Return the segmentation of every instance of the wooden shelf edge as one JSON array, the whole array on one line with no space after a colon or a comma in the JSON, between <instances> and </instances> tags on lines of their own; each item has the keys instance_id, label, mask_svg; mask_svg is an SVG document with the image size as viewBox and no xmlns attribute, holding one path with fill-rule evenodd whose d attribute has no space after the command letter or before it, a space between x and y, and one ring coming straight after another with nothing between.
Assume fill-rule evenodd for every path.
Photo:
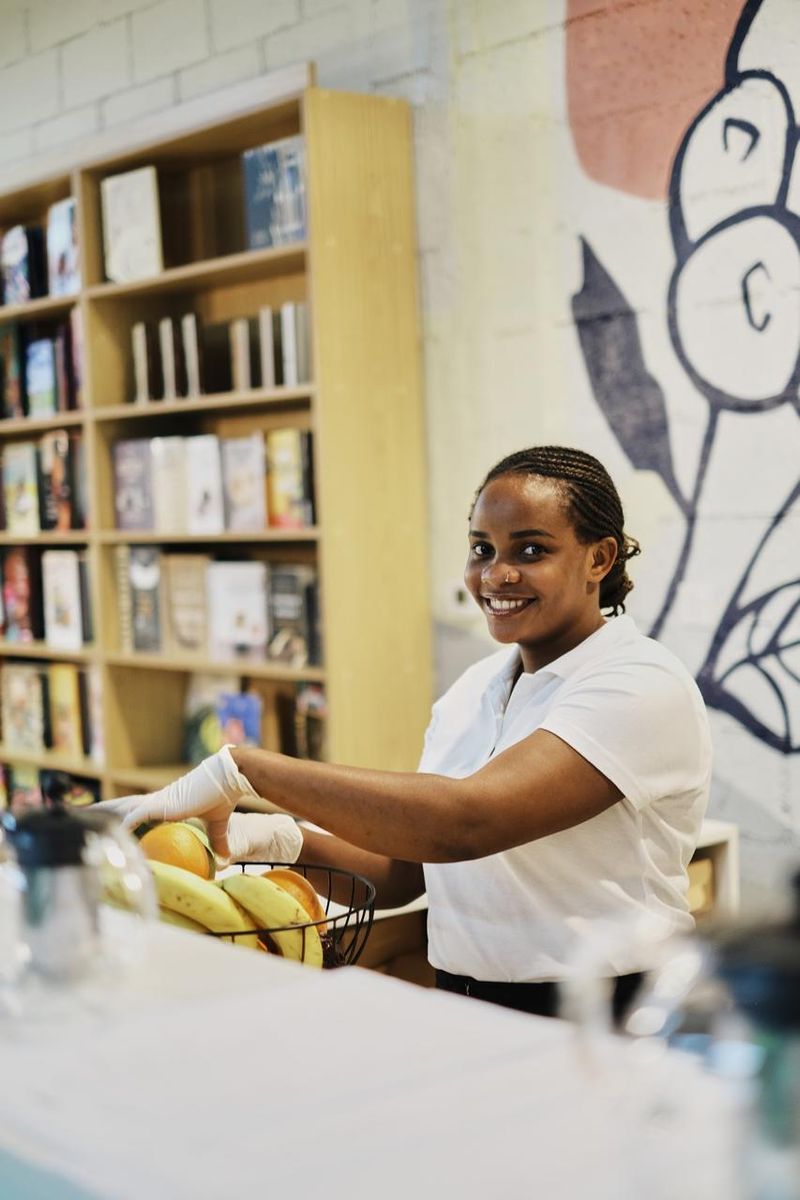
<instances>
[{"instance_id":1,"label":"wooden shelf edge","mask_svg":"<svg viewBox=\"0 0 800 1200\"><path fill-rule=\"evenodd\" d=\"M152 531L118 530L98 530L92 540L108 545L125 544L183 544L197 546L207 544L213 545L248 544L277 544L315 541L319 536L319 526L315 526L304 529L270 529L262 531L227 531L221 534L209 535Z\"/></svg>"},{"instance_id":2,"label":"wooden shelf edge","mask_svg":"<svg viewBox=\"0 0 800 1200\"><path fill-rule=\"evenodd\" d=\"M102 656L106 666L181 672L197 672L222 675L233 673L249 677L282 682L325 682L325 667L309 665L295 668L279 663L241 659L221 661L187 658L168 658L153 654L108 653Z\"/></svg>"},{"instance_id":3,"label":"wooden shelf edge","mask_svg":"<svg viewBox=\"0 0 800 1200\"><path fill-rule=\"evenodd\" d=\"M85 646L79 649L69 649L54 647L42 641L24 642L11 642L0 639L0 657L12 657L33 658L58 661L77 662L93 661L96 655L95 646Z\"/></svg>"},{"instance_id":4,"label":"wooden shelf edge","mask_svg":"<svg viewBox=\"0 0 800 1200\"><path fill-rule=\"evenodd\" d=\"M59 545L70 546L88 544L92 539L93 535L87 530L80 530L67 532L47 531L25 534L2 530L0 534L0 546L27 545Z\"/></svg>"},{"instance_id":5,"label":"wooden shelf edge","mask_svg":"<svg viewBox=\"0 0 800 1200\"><path fill-rule=\"evenodd\" d=\"M0 743L0 761L5 763L29 765L43 769L59 770L71 774L100 780L107 770L93 759L72 757L58 752L45 749L41 751L21 750L10 747L5 743Z\"/></svg>"},{"instance_id":6,"label":"wooden shelf edge","mask_svg":"<svg viewBox=\"0 0 800 1200\"><path fill-rule=\"evenodd\" d=\"M50 415L18 418L7 418L0 420L0 436L9 434L42 432L63 427L83 424L86 419L86 410L71 410Z\"/></svg>"},{"instance_id":7,"label":"wooden shelf edge","mask_svg":"<svg viewBox=\"0 0 800 1200\"><path fill-rule=\"evenodd\" d=\"M79 301L82 292L78 292L68 295L46 296L33 299L21 304L9 305L0 305L0 325L16 321L36 320L48 316L55 316L67 311Z\"/></svg>"},{"instance_id":8,"label":"wooden shelf edge","mask_svg":"<svg viewBox=\"0 0 800 1200\"><path fill-rule=\"evenodd\" d=\"M272 389L255 389L245 392L218 393L167 401L154 400L145 404L129 403L94 410L91 414L91 419L100 423L108 421L147 419L156 416L233 409L259 408L268 405L278 406L291 404L306 407L310 402L315 391L314 385L309 383L294 388L280 387Z\"/></svg>"},{"instance_id":9,"label":"wooden shelf edge","mask_svg":"<svg viewBox=\"0 0 800 1200\"><path fill-rule=\"evenodd\" d=\"M173 291L240 278L254 278L261 274L286 273L305 262L307 246L306 240L258 250L247 250L237 253L165 269L157 275L143 279L122 283L107 282L87 287L82 294L92 301L116 300L143 294Z\"/></svg>"}]
</instances>

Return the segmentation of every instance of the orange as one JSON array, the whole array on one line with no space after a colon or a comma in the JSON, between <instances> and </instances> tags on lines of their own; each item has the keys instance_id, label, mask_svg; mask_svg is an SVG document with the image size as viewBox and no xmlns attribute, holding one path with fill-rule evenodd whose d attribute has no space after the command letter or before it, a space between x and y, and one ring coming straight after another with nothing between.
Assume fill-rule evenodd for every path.
<instances>
[{"instance_id":1,"label":"orange","mask_svg":"<svg viewBox=\"0 0 800 1200\"><path fill-rule=\"evenodd\" d=\"M146 858L179 867L194 873L204 879L210 879L212 875L209 852L199 837L190 826L182 823L163 823L148 831L141 839L139 844Z\"/></svg>"}]
</instances>

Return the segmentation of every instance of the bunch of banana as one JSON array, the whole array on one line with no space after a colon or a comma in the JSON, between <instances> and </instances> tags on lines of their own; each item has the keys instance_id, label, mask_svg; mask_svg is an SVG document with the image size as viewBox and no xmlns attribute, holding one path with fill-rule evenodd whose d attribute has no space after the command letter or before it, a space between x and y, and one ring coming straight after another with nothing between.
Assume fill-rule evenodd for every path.
<instances>
[{"instance_id":1,"label":"bunch of banana","mask_svg":"<svg viewBox=\"0 0 800 1200\"><path fill-rule=\"evenodd\" d=\"M313 924L307 924L311 919L307 912L293 896L267 878L258 875L239 873L220 880L223 892L235 901L251 918L251 928L270 930L271 939L283 957L319 967L323 964L323 952L318 930Z\"/></svg>"},{"instance_id":2,"label":"bunch of banana","mask_svg":"<svg viewBox=\"0 0 800 1200\"><path fill-rule=\"evenodd\" d=\"M182 868L152 860L148 862L154 879L162 917L174 924L182 924L186 927L194 927L219 933L234 933L254 929L254 922L224 890L214 884ZM259 941L256 935L244 933L232 940L237 944L259 949ZM171 915L164 918L165 911ZM186 920L192 925L186 926Z\"/></svg>"}]
</instances>

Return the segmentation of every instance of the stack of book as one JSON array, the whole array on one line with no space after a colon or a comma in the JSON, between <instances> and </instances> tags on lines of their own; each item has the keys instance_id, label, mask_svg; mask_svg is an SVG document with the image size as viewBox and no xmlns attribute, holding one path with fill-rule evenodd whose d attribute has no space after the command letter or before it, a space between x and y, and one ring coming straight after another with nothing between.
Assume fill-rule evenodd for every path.
<instances>
[{"instance_id":1,"label":"stack of book","mask_svg":"<svg viewBox=\"0 0 800 1200\"><path fill-rule=\"evenodd\" d=\"M303 135L296 135L249 149L242 156L245 203L245 215L248 247L252 249L289 244L304 239L306 234L305 167L305 149Z\"/></svg>"},{"instance_id":2,"label":"stack of book","mask_svg":"<svg viewBox=\"0 0 800 1200\"><path fill-rule=\"evenodd\" d=\"M0 810L8 808L15 817L42 806L44 796L51 797L57 796L67 804L82 807L100 800L100 781L85 778L69 773L38 768L31 765L13 762L0 764Z\"/></svg>"},{"instance_id":3,"label":"stack of book","mask_svg":"<svg viewBox=\"0 0 800 1200\"><path fill-rule=\"evenodd\" d=\"M46 416L79 408L81 403L81 354L80 309L74 308L68 321L34 325L21 325L14 323L0 326L0 419Z\"/></svg>"},{"instance_id":4,"label":"stack of book","mask_svg":"<svg viewBox=\"0 0 800 1200\"><path fill-rule=\"evenodd\" d=\"M178 317L167 315L156 321L139 320L131 327L131 340L134 388L130 399L137 404L277 386L296 387L311 380L308 307L305 301L289 301L275 309L264 305L255 316L237 318L228 322L204 323L196 313L190 312Z\"/></svg>"},{"instance_id":5,"label":"stack of book","mask_svg":"<svg viewBox=\"0 0 800 1200\"><path fill-rule=\"evenodd\" d=\"M30 441L8 442L2 448L1 456L3 513L3 527L8 532L24 537L34 536L42 531L84 529L87 521L86 469L84 459L84 443L80 433L63 430L54 430L43 435L37 442Z\"/></svg>"},{"instance_id":6,"label":"stack of book","mask_svg":"<svg viewBox=\"0 0 800 1200\"><path fill-rule=\"evenodd\" d=\"M167 553L151 546L121 546L115 547L120 650L124 653L145 652L179 658L190 657L222 662L233 661L275 662L298 668L321 662L317 572L305 564L267 564L257 561L215 561L205 554Z\"/></svg>"},{"instance_id":7,"label":"stack of book","mask_svg":"<svg viewBox=\"0 0 800 1200\"><path fill-rule=\"evenodd\" d=\"M80 289L80 278L75 199L68 197L51 205L47 213L46 231L39 225L17 225L7 230L0 240L0 282L2 286L2 303L8 305L24 304L30 300L49 294L54 296L75 294Z\"/></svg>"},{"instance_id":8,"label":"stack of book","mask_svg":"<svg viewBox=\"0 0 800 1200\"><path fill-rule=\"evenodd\" d=\"M176 436L120 440L113 447L115 521L117 529L193 535L214 535L225 531L256 532L271 527L303 529L314 524L312 434L292 427L221 439L212 434L184 437Z\"/></svg>"},{"instance_id":9,"label":"stack of book","mask_svg":"<svg viewBox=\"0 0 800 1200\"><path fill-rule=\"evenodd\" d=\"M52 549L42 552L30 546L14 546L0 552L0 578L2 582L0 612L0 633L5 641L16 644L42 640L53 649L67 651L79 650L92 641L93 633L85 551Z\"/></svg>"},{"instance_id":10,"label":"stack of book","mask_svg":"<svg viewBox=\"0 0 800 1200\"><path fill-rule=\"evenodd\" d=\"M71 663L53 662L48 664L9 661L4 663L0 672L0 711L3 745L6 753L23 752L27 754L38 754L45 750L53 750L73 759L88 756L100 759L99 731L95 732L96 723L92 716L99 708L99 699L95 694L100 688L99 670L95 666L81 667Z\"/></svg>"}]
</instances>

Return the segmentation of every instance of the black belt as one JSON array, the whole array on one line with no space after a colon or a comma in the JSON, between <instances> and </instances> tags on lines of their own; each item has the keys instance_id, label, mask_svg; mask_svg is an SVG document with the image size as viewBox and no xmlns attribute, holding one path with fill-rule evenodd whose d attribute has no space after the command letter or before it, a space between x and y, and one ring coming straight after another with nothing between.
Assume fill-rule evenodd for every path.
<instances>
[{"instance_id":1,"label":"black belt","mask_svg":"<svg viewBox=\"0 0 800 1200\"><path fill-rule=\"evenodd\" d=\"M503 1006L538 1015L554 1017L559 1015L559 984L553 981L546 981L530 983L513 983L482 981L436 969L436 987L446 991L479 999ZM619 1022L643 979L642 972L614 977L613 981L612 1010L615 1023Z\"/></svg>"}]
</instances>

